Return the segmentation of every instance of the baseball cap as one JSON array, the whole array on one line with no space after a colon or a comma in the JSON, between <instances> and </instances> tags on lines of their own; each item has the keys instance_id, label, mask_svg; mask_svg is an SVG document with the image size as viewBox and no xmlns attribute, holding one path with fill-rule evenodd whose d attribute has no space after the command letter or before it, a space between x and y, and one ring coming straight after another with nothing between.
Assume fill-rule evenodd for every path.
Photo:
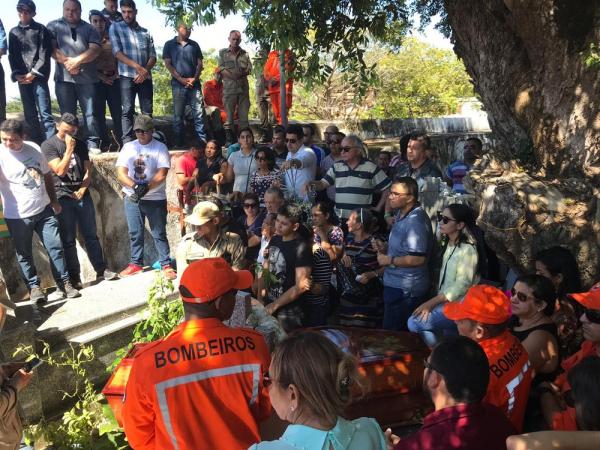
<instances>
[{"instance_id":1,"label":"baseball cap","mask_svg":"<svg viewBox=\"0 0 600 450\"><path fill-rule=\"evenodd\" d=\"M23 8L29 9L32 13L36 13L36 7L35 3L31 0L19 0L17 4L17 10Z\"/></svg>"},{"instance_id":2,"label":"baseball cap","mask_svg":"<svg viewBox=\"0 0 600 450\"><path fill-rule=\"evenodd\" d=\"M568 295L588 309L600 310L600 289L596 289L586 292L582 293L578 293L568 294Z\"/></svg>"},{"instance_id":3,"label":"baseball cap","mask_svg":"<svg viewBox=\"0 0 600 450\"><path fill-rule=\"evenodd\" d=\"M202 201L197 204L193 209L192 213L183 220L188 223L198 226L202 225L206 223L216 217L220 214L220 210L216 204L210 201Z\"/></svg>"},{"instance_id":4,"label":"baseball cap","mask_svg":"<svg viewBox=\"0 0 600 450\"><path fill-rule=\"evenodd\" d=\"M509 300L502 291L492 286L486 285L475 285L469 289L461 302L451 302L445 305L443 310L444 314L448 319L452 320L471 319L486 324L500 324L508 320L510 316L509 305Z\"/></svg>"},{"instance_id":5,"label":"baseball cap","mask_svg":"<svg viewBox=\"0 0 600 450\"><path fill-rule=\"evenodd\" d=\"M135 118L134 125L134 130L138 130L149 131L154 129L154 126L153 121L151 117L147 115L139 115Z\"/></svg>"},{"instance_id":6,"label":"baseball cap","mask_svg":"<svg viewBox=\"0 0 600 450\"><path fill-rule=\"evenodd\" d=\"M206 303L214 300L233 289L245 289L251 287L253 280L253 276L251 272L246 270L234 271L226 261L222 258L207 258L192 262L184 271L181 277L179 287L179 291L183 301L190 303Z\"/></svg>"}]
</instances>

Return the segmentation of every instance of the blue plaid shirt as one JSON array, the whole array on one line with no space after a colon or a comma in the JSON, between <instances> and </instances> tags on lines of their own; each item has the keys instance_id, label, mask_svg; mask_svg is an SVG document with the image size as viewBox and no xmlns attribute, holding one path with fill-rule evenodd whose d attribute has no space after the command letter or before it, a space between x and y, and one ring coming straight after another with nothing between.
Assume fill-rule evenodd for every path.
<instances>
[{"instance_id":1,"label":"blue plaid shirt","mask_svg":"<svg viewBox=\"0 0 600 450\"><path fill-rule=\"evenodd\" d=\"M150 58L156 58L156 53L152 37L146 29L142 27L136 22L133 26L129 26L125 21L113 23L109 29L109 36L112 46L112 50L115 57L118 52L122 52L129 58L133 60L142 66L146 66ZM135 69L119 61L118 64L118 71L120 76L134 78L138 75Z\"/></svg>"}]
</instances>

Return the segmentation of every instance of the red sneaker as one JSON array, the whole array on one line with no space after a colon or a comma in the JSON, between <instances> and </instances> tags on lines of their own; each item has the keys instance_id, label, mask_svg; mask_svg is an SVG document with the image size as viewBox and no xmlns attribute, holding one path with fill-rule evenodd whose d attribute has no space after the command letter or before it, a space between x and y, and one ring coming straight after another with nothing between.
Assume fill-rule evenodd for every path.
<instances>
[{"instance_id":1,"label":"red sneaker","mask_svg":"<svg viewBox=\"0 0 600 450\"><path fill-rule=\"evenodd\" d=\"M169 280L174 280L177 278L177 274L175 270L169 265L164 265L161 270L164 276Z\"/></svg>"},{"instance_id":2,"label":"red sneaker","mask_svg":"<svg viewBox=\"0 0 600 450\"><path fill-rule=\"evenodd\" d=\"M143 271L143 267L135 264L130 263L126 268L119 273L119 278L124 278L138 273L142 271Z\"/></svg>"}]
</instances>

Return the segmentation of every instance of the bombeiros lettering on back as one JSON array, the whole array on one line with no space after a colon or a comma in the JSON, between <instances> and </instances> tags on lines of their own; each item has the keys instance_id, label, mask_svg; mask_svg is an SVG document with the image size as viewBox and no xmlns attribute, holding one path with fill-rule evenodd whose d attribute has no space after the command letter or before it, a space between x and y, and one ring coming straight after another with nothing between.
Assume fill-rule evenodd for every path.
<instances>
[{"instance_id":1,"label":"bombeiros lettering on back","mask_svg":"<svg viewBox=\"0 0 600 450\"><path fill-rule=\"evenodd\" d=\"M168 364L177 364L181 362L191 361L201 359L208 357L214 357L231 353L242 352L248 350L254 350L256 347L253 338L249 336L238 336L234 337L226 337L213 339L172 347L165 351L157 351L154 355L155 365L156 369L164 367Z\"/></svg>"}]
</instances>

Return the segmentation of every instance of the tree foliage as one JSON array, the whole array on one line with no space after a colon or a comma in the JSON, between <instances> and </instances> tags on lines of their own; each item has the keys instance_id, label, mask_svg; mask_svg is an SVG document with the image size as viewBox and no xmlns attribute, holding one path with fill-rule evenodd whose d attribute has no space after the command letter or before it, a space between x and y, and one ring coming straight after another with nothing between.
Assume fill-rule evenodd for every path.
<instances>
[{"instance_id":1,"label":"tree foliage","mask_svg":"<svg viewBox=\"0 0 600 450\"><path fill-rule=\"evenodd\" d=\"M472 83L461 62L452 51L436 48L425 43L416 38L407 38L397 52L390 50L394 47L372 47L365 55L365 62L375 65L375 78L365 96L360 96L358 87L347 80L342 72L338 71L334 63L332 73L320 86L308 86L300 83L295 92L294 105L291 111L292 118L300 120L314 119L352 121L359 119L377 119L395 117L401 118L412 117L432 117L456 113L461 98L475 96Z\"/></svg>"}]
</instances>

